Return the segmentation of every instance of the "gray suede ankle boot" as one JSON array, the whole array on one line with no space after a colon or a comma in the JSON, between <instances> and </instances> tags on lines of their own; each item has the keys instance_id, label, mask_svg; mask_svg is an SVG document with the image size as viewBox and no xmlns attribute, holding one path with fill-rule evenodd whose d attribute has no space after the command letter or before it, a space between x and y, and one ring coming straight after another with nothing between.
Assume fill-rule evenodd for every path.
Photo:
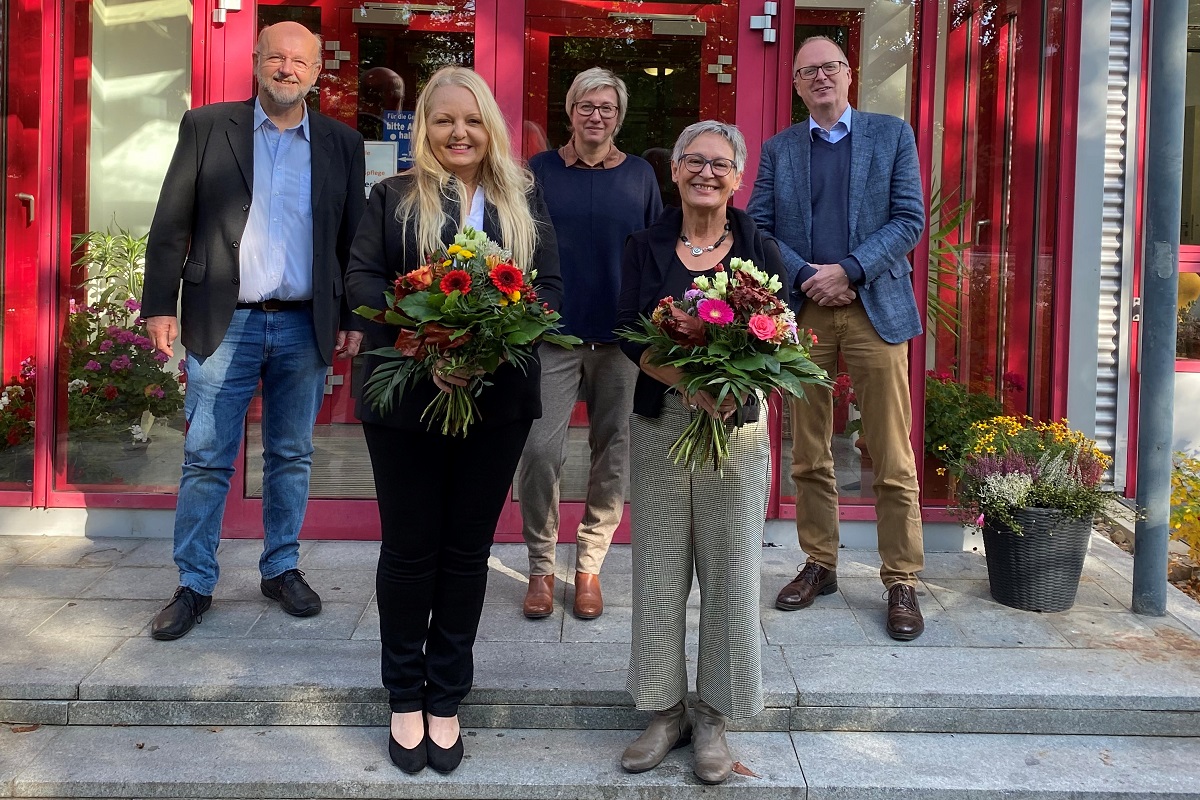
<instances>
[{"instance_id":1,"label":"gray suede ankle boot","mask_svg":"<svg viewBox=\"0 0 1200 800\"><path fill-rule=\"evenodd\" d=\"M720 713L702 701L698 701L696 707L696 720L694 734L694 773L705 784L719 784L728 779L732 771L733 759L726 742L726 720Z\"/></svg>"},{"instance_id":2,"label":"gray suede ankle boot","mask_svg":"<svg viewBox=\"0 0 1200 800\"><path fill-rule=\"evenodd\" d=\"M656 712L645 731L625 750L621 760L622 768L631 773L639 773L647 771L659 765L670 750L686 745L692 738L692 724L688 714L685 702L682 701L668 710Z\"/></svg>"}]
</instances>

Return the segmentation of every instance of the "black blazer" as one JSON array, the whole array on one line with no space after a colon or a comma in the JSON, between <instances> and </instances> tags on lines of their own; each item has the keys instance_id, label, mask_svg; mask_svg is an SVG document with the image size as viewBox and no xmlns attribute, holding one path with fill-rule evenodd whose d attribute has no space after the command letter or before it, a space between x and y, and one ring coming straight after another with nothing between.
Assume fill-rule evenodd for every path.
<instances>
[{"instance_id":1,"label":"black blazer","mask_svg":"<svg viewBox=\"0 0 1200 800\"><path fill-rule=\"evenodd\" d=\"M352 246L346 281L349 307L366 306L377 309L385 308L384 294L398 275L419 267L426 259L417 246L415 225L409 225L405 236L395 212L413 179L406 173L383 180L374 186ZM513 364L502 364L489 379L493 383L476 398L481 418L475 425L485 428L541 417L540 388L540 364L535 356L522 370ZM555 233L540 189L528 198L540 237L531 267L539 272L533 283L541 300L557 311L561 304L562 286ZM430 378L412 384L386 417L370 407L360 392L355 412L361 421L414 430L426 430L427 422L420 421L420 415L439 390ZM400 328L365 320L364 350L393 346ZM448 217L440 239L448 243L457 231L458 200L447 198L442 205ZM485 204L484 232L495 241L501 241L500 227L493 204ZM368 356L365 360L359 386L364 385L382 359Z\"/></svg>"},{"instance_id":2,"label":"black blazer","mask_svg":"<svg viewBox=\"0 0 1200 800\"><path fill-rule=\"evenodd\" d=\"M683 217L680 208L668 207L651 227L628 236L622 262L622 282L617 311L616 330L640 330L639 316L649 316L658 303L667 293L665 285L670 266L674 263ZM730 253L734 257L753 261L758 268L770 274L779 276L783 285L778 295L787 303L788 295L785 269L778 245L774 239L759 232L751 218L744 211L728 206L727 217L734 235ZM643 372L639 372L635 386L634 412L643 416L656 417L660 414L664 395L669 387ZM621 348L634 363L640 365L641 356L649 346L622 340Z\"/></svg>"},{"instance_id":3,"label":"black blazer","mask_svg":"<svg viewBox=\"0 0 1200 800\"><path fill-rule=\"evenodd\" d=\"M200 356L212 355L223 339L237 303L239 287L239 243L247 223L253 187L253 101L216 103L186 112L180 126L179 139L163 185L148 239L142 316L175 316L180 306L180 286L182 281L181 340L188 351ZM362 330L361 319L352 316L344 300L344 274L354 233L365 206L365 163L363 137L345 124L309 110L313 223L313 318L316 337L324 360L331 365L337 330Z\"/></svg>"}]
</instances>

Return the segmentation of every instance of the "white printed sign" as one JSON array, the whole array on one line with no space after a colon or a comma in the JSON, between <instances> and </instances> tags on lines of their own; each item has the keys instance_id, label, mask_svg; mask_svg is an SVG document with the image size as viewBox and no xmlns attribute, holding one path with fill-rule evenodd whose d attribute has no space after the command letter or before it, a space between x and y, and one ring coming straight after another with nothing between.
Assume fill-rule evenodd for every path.
<instances>
[{"instance_id":1,"label":"white printed sign","mask_svg":"<svg viewBox=\"0 0 1200 800\"><path fill-rule=\"evenodd\" d=\"M365 141L365 160L366 164L365 183L365 192L368 197L372 187L380 181L397 173L398 145L397 141Z\"/></svg>"}]
</instances>

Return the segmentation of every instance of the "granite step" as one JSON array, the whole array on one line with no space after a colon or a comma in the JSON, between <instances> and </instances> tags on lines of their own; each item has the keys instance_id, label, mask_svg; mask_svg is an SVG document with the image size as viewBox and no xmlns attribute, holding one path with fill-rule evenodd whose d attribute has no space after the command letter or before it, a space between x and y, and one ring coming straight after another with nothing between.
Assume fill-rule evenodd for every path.
<instances>
[{"instance_id":1,"label":"granite step","mask_svg":"<svg viewBox=\"0 0 1200 800\"><path fill-rule=\"evenodd\" d=\"M1165 800L1200 800L1200 740L1187 738L863 733L731 733L728 741L742 768L721 787L705 787L691 774L691 747L673 751L659 768L641 775L625 774L617 759L635 731L552 731L491 728L467 730L467 758L450 777L426 771L418 776L404 776L388 762L385 728L289 726L129 727L62 726L22 732L0 729L0 796L18 798L416 798L510 800L680 800L704 797L785 800L880 800L895 798L930 800Z\"/></svg>"},{"instance_id":2,"label":"granite step","mask_svg":"<svg viewBox=\"0 0 1200 800\"><path fill-rule=\"evenodd\" d=\"M763 647L765 712L736 726L739 730L766 732L810 731L919 732L1200 736L1200 662L1188 651L1144 653L1118 649L897 647L803 646ZM0 721L64 725L273 725L370 726L386 724L387 706L377 678L378 643L362 641L321 641L318 656L311 640L183 640L166 644L139 637L124 641L81 678L70 679L52 667L58 662L42 653L41 668L0 670ZM625 689L626 647L597 643L553 643L535 650L521 643L480 642L476 651L476 685L462 709L464 724L480 728L636 729L647 717L633 709Z\"/></svg>"}]
</instances>

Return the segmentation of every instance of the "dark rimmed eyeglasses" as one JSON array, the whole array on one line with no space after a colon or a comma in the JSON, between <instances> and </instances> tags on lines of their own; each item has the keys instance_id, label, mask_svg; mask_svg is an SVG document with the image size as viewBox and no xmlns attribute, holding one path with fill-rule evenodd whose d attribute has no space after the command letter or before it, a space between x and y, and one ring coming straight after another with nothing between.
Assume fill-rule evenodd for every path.
<instances>
[{"instance_id":1,"label":"dark rimmed eyeglasses","mask_svg":"<svg viewBox=\"0 0 1200 800\"><path fill-rule=\"evenodd\" d=\"M795 73L796 77L805 80L812 80L818 75L818 70L831 77L837 74L845 67L848 69L849 65L845 62L841 61L830 61L817 66L808 66L797 69Z\"/></svg>"},{"instance_id":2,"label":"dark rimmed eyeglasses","mask_svg":"<svg viewBox=\"0 0 1200 800\"><path fill-rule=\"evenodd\" d=\"M602 119L611 119L615 117L618 111L617 105L605 104L597 105L590 102L582 101L574 103L574 110L582 116L587 117L591 116L594 112L598 111Z\"/></svg>"},{"instance_id":3,"label":"dark rimmed eyeglasses","mask_svg":"<svg viewBox=\"0 0 1200 800\"><path fill-rule=\"evenodd\" d=\"M687 171L694 174L699 174L706 166L710 167L713 175L717 177L723 177L729 174L734 168L734 162L726 158L707 159L698 154L684 154L679 161Z\"/></svg>"}]
</instances>

